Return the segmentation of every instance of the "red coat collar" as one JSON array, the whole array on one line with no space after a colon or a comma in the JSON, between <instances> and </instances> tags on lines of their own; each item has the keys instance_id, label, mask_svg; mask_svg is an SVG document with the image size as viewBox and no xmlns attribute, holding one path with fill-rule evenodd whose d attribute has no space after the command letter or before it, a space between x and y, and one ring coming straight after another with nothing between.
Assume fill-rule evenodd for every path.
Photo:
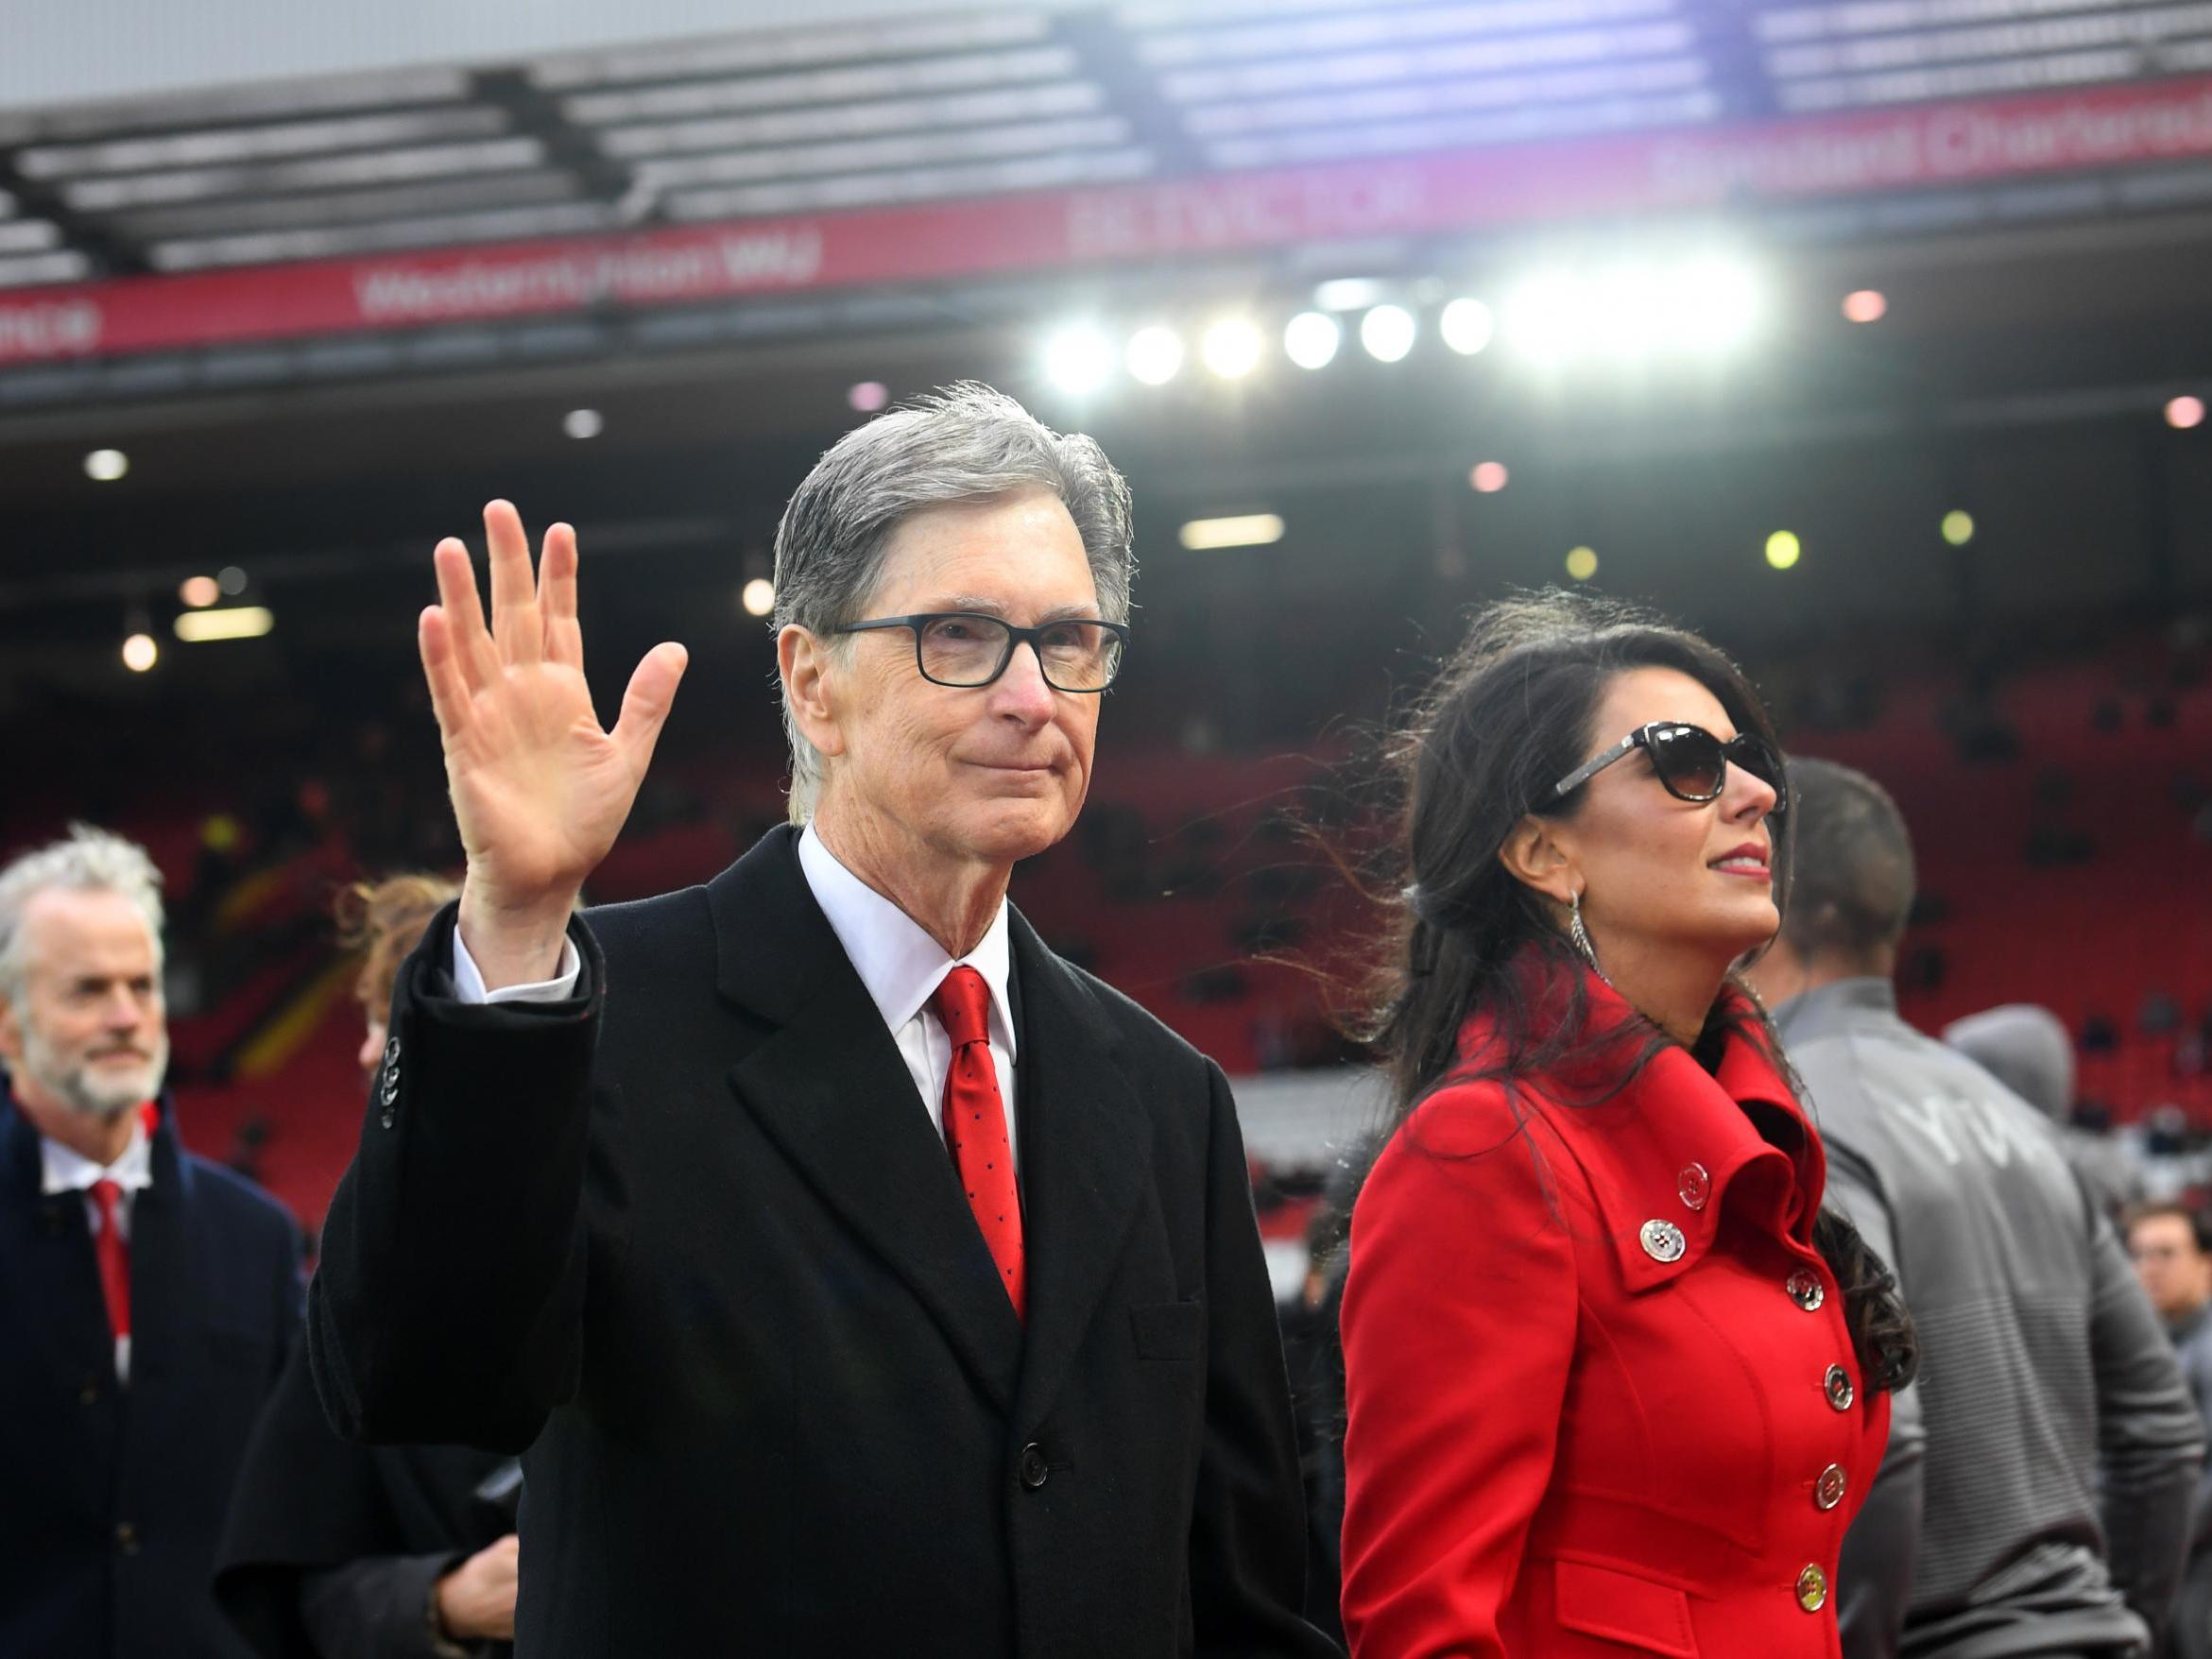
<instances>
[{"instance_id":1,"label":"red coat collar","mask_svg":"<svg viewBox=\"0 0 2212 1659\"><path fill-rule=\"evenodd\" d=\"M1667 1283L1698 1260L1716 1237L1723 1208L1810 1254L1813 1223L1825 1187L1825 1156L1817 1135L1792 1093L1747 999L1732 986L1723 991L1723 1009L1744 1018L1727 1031L1713 1072L1679 1045L1667 1041L1625 1086L1619 1079L1656 1034L1651 1024L1597 975L1532 952L1522 971L1540 1032L1572 1018L1572 992L1578 983L1586 997L1582 1040L1565 1063L1547 1073L1521 1078L1527 1104L1565 1144L1586 1174L1631 1292ZM1462 1029L1463 1066L1478 1071L1497 1042L1489 1016L1477 1013ZM1664 1232L1656 1254L1644 1241L1650 1223L1680 1230L1683 1253L1670 1261ZM1768 1139L1755 1113L1776 1137Z\"/></svg>"}]
</instances>

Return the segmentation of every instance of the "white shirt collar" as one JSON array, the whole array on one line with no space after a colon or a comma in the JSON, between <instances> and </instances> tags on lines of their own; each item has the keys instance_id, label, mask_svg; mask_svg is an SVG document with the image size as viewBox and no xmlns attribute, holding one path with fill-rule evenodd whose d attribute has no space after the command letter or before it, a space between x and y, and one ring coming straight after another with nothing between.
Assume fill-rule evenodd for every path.
<instances>
[{"instance_id":1,"label":"white shirt collar","mask_svg":"<svg viewBox=\"0 0 2212 1659\"><path fill-rule=\"evenodd\" d=\"M861 881L832 853L810 823L799 837L798 855L807 882L890 1031L897 1034L925 1007L953 966L970 966L982 976L989 991L993 1038L1003 1046L1009 1060L1018 1057L1009 995L1010 943L1006 902L1002 898L990 926L975 949L957 961L901 909Z\"/></svg>"},{"instance_id":2,"label":"white shirt collar","mask_svg":"<svg viewBox=\"0 0 2212 1659\"><path fill-rule=\"evenodd\" d=\"M56 1140L42 1136L42 1192L48 1195L70 1191L88 1191L96 1181L109 1178L127 1192L135 1193L151 1185L151 1145L142 1112L133 1110L130 1140L113 1164L103 1167Z\"/></svg>"}]
</instances>

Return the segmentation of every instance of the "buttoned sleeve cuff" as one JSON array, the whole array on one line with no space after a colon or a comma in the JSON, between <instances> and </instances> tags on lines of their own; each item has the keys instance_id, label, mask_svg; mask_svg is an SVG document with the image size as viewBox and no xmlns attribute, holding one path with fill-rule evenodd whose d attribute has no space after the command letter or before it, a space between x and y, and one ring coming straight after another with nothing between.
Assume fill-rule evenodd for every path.
<instances>
[{"instance_id":1,"label":"buttoned sleeve cuff","mask_svg":"<svg viewBox=\"0 0 2212 1659\"><path fill-rule=\"evenodd\" d=\"M564 938L562 952L555 976L547 980L515 984L493 990L487 987L479 968L471 956L457 928L454 931L452 974L455 1000L463 1004L477 1005L509 1002L553 1002L573 998L581 974L581 959L573 938Z\"/></svg>"}]
</instances>

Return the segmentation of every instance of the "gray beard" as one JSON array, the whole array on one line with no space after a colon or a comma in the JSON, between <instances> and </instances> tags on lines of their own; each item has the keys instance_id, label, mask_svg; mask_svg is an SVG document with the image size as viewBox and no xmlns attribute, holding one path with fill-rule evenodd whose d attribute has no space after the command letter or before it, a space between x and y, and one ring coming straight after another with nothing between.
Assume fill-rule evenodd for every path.
<instances>
[{"instance_id":1,"label":"gray beard","mask_svg":"<svg viewBox=\"0 0 2212 1659\"><path fill-rule=\"evenodd\" d=\"M95 1077L88 1065L69 1065L46 1044L35 1025L26 1020L23 1029L22 1071L73 1112L107 1125L157 1095L164 1080L170 1047L164 1031L150 1060L128 1073L103 1079Z\"/></svg>"}]
</instances>

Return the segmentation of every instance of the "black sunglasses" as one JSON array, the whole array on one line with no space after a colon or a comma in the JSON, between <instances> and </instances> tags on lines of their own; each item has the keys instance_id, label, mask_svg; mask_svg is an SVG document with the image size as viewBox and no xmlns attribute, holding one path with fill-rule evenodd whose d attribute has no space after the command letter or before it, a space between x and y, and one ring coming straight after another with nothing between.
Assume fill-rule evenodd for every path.
<instances>
[{"instance_id":1,"label":"black sunglasses","mask_svg":"<svg viewBox=\"0 0 2212 1659\"><path fill-rule=\"evenodd\" d=\"M1551 790L1553 799L1567 795L1604 769L1640 747L1651 755L1655 774L1667 792L1682 800L1703 804L1718 798L1724 789L1727 766L1731 763L1771 787L1775 793L1774 814L1787 811L1788 795L1781 759L1773 746L1755 734L1742 733L1724 742L1698 726L1679 722L1662 722L1644 725L1562 778Z\"/></svg>"}]
</instances>

